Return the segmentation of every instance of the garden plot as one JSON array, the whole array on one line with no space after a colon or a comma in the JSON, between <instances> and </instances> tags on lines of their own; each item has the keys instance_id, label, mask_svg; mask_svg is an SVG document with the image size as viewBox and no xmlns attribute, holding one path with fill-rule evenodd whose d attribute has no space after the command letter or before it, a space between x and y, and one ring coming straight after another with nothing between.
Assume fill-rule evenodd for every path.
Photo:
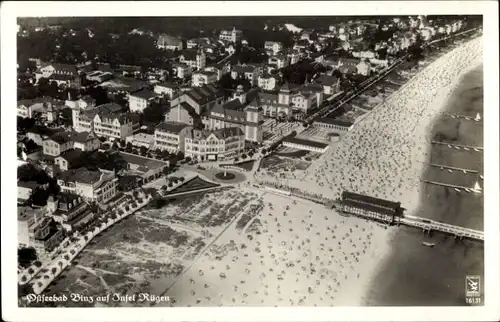
<instances>
[{"instance_id":1,"label":"garden plot","mask_svg":"<svg viewBox=\"0 0 500 322\"><path fill-rule=\"evenodd\" d=\"M269 156L262 159L261 164L261 168L258 174L258 176L264 179L271 179L275 178L280 179L295 179L303 176L305 172L311 164L311 162L305 161L299 159L288 157L282 157L274 154Z\"/></svg>"},{"instance_id":2,"label":"garden plot","mask_svg":"<svg viewBox=\"0 0 500 322\"><path fill-rule=\"evenodd\" d=\"M125 219L94 239L76 259L72 266L47 290L47 294L67 294L77 292L83 295L99 296L114 293L133 294L139 292L145 292L159 295L176 280L179 275L216 237L232 219L237 219L240 215L246 217L262 207L257 194L250 191L242 193L229 190L211 194L174 200L161 209L141 211L135 215ZM86 303L73 303L69 300L66 306L86 306ZM107 303L121 306L146 304Z\"/></svg>"}]
</instances>

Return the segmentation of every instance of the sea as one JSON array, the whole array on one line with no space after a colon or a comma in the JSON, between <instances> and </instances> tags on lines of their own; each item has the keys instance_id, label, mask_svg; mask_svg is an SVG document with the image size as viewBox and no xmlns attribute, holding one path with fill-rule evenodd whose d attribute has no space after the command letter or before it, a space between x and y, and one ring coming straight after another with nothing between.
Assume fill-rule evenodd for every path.
<instances>
[{"instance_id":1,"label":"sea","mask_svg":"<svg viewBox=\"0 0 500 322\"><path fill-rule=\"evenodd\" d=\"M481 297L480 305L484 303L484 251L482 242L466 240L461 241L441 233L425 234L419 229L400 226L393 235L391 252L384 260L371 283L364 301L364 305L373 306L458 306L473 305L466 302L466 276L479 276ZM422 183L419 208L414 215L465 227L484 231L483 217L483 194L459 192L438 186ZM479 175L483 173L483 153L472 150L456 149L443 145L432 144L430 148L430 163L477 170L480 174L471 174L428 166L422 175L422 179L458 185L473 187L476 180L483 189L482 181ZM445 113L475 117L479 113L483 118L483 67L482 65L463 76L446 104ZM442 115L435 119L431 131L434 140L472 146L483 146L483 123ZM423 241L435 243L435 247L424 247Z\"/></svg>"}]
</instances>

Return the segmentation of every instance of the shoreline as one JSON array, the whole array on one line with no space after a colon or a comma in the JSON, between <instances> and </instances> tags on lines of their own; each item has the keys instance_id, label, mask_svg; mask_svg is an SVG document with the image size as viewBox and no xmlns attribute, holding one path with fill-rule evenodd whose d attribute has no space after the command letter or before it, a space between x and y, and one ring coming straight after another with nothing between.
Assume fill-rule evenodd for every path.
<instances>
[{"instance_id":1,"label":"shoreline","mask_svg":"<svg viewBox=\"0 0 500 322\"><path fill-rule=\"evenodd\" d=\"M435 128L442 122L442 112L453 110L454 106L452 104L459 89L461 89L464 78L481 67L483 63L480 58L475 57L469 61L469 66L460 70L458 75L454 76L450 84L441 88L436 98L431 104L439 107L430 121L424 126L427 139L419 142L420 147L424 148L424 158L423 162L418 162L418 171L420 177L425 177L430 167L426 164L430 163L432 155L432 145L430 142L431 138L435 133ZM393 266L397 250L395 247L391 247L391 251L383 259L373 273L369 287L367 288L360 305L394 305L385 303L376 296L371 295L375 289L384 284L384 280L390 277L379 277L382 275ZM411 208L407 210L407 214L417 215L427 207L426 202L426 183L420 182L418 186L418 194L414 197L418 197L417 203L411 203ZM396 231L392 231L389 238L391 244L398 244L408 234L412 235L411 231L402 232L404 228ZM441 104L435 103L440 100ZM433 220L432 216L428 216Z\"/></svg>"}]
</instances>

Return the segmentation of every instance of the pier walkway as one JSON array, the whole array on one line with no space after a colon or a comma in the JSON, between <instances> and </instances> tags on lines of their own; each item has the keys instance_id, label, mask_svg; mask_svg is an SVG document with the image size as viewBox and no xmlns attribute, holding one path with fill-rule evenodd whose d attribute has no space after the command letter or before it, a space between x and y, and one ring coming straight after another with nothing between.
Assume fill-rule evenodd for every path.
<instances>
[{"instance_id":1,"label":"pier walkway","mask_svg":"<svg viewBox=\"0 0 500 322\"><path fill-rule=\"evenodd\" d=\"M465 238L481 241L484 241L484 232L476 230L453 225L440 222L415 216L406 215L403 217L399 218L398 223L413 227L420 228L425 232L438 231L449 234L454 235L455 237L460 239Z\"/></svg>"},{"instance_id":2,"label":"pier walkway","mask_svg":"<svg viewBox=\"0 0 500 322\"><path fill-rule=\"evenodd\" d=\"M472 149L478 152L483 150L483 147L475 146L471 146L456 144L448 142L436 141L431 141L432 144L448 145L449 147L453 147L462 148L465 150Z\"/></svg>"},{"instance_id":3,"label":"pier walkway","mask_svg":"<svg viewBox=\"0 0 500 322\"><path fill-rule=\"evenodd\" d=\"M447 169L461 171L465 173L479 173L479 171L471 169L462 168L449 166L445 165L437 164L428 164L429 166L436 167L443 169Z\"/></svg>"}]
</instances>

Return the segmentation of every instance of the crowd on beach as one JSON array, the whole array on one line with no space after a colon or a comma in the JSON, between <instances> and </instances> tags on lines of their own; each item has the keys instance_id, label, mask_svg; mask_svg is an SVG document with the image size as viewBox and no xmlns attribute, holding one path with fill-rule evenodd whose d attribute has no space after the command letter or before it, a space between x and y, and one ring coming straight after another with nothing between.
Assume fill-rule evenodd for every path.
<instances>
[{"instance_id":1,"label":"crowd on beach","mask_svg":"<svg viewBox=\"0 0 500 322\"><path fill-rule=\"evenodd\" d=\"M406 209L417 206L419 191L419 178L426 160L430 136L429 130L431 123L445 105L447 99L451 94L459 77L467 69L480 63L482 54L482 37L470 41L439 58L419 73L397 92L379 105L350 131L344 134L340 142L326 152L318 161L317 166L311 167L305 177L292 184L311 191L319 192L328 198L336 198L345 190L402 202Z\"/></svg>"}]
</instances>

